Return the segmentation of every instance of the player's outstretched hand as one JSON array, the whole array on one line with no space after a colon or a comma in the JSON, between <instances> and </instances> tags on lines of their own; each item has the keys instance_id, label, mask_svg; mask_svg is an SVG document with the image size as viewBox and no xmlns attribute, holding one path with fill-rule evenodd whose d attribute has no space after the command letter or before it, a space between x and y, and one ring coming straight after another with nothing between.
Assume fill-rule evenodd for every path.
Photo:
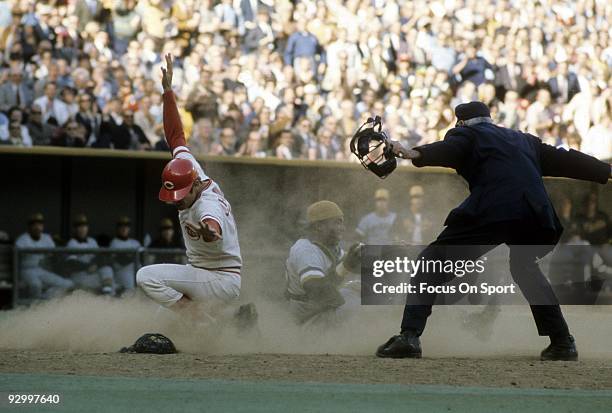
<instances>
[{"instance_id":1,"label":"player's outstretched hand","mask_svg":"<svg viewBox=\"0 0 612 413\"><path fill-rule=\"evenodd\" d=\"M215 229L211 227L205 222L194 223L188 220L185 224L193 231L200 234L204 240L209 241L219 240L222 239L222 235L215 230Z\"/></svg>"},{"instance_id":2,"label":"player's outstretched hand","mask_svg":"<svg viewBox=\"0 0 612 413\"><path fill-rule=\"evenodd\" d=\"M172 55L169 53L165 55L166 64L166 68L162 67L161 69L162 73L162 86L164 91L172 90L173 63Z\"/></svg>"},{"instance_id":3,"label":"player's outstretched hand","mask_svg":"<svg viewBox=\"0 0 612 413\"><path fill-rule=\"evenodd\" d=\"M420 152L412 149L408 149L404 148L400 142L396 141L391 141L391 148L393 153L398 157L404 159L416 159L420 157Z\"/></svg>"}]
</instances>

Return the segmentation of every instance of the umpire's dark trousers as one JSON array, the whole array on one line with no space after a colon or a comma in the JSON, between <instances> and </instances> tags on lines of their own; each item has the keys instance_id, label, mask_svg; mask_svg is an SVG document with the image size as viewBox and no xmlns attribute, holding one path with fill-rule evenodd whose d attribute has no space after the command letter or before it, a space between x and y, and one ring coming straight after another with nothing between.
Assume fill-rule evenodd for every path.
<instances>
[{"instance_id":1,"label":"umpire's dark trousers","mask_svg":"<svg viewBox=\"0 0 612 413\"><path fill-rule=\"evenodd\" d=\"M507 244L510 249L510 271L513 279L529 303L540 336L568 336L569 331L556 297L548 281L542 273L536 260L554 247L552 243L557 242L552 230L543 229L533 220L513 220L479 226L461 225L449 225L419 256L425 259L458 259L475 260L500 244ZM401 332L412 331L418 335L422 334L436 298L435 294L409 295L405 308L401 328ZM454 274L442 274L436 275L420 273L414 277L412 283L443 284L453 279ZM545 245L537 249L535 245ZM540 305L545 302L550 305Z\"/></svg>"}]
</instances>

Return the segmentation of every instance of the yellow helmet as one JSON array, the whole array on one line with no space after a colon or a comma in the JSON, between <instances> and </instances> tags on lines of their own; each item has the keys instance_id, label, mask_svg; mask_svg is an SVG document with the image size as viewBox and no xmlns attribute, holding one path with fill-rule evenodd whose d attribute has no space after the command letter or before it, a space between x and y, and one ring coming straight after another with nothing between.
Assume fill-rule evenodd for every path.
<instances>
[{"instance_id":1,"label":"yellow helmet","mask_svg":"<svg viewBox=\"0 0 612 413\"><path fill-rule=\"evenodd\" d=\"M335 218L339 218L344 216L343 212L337 204L331 201L326 200L322 200L314 203L309 206L307 210L307 220L308 224L311 224L329 219Z\"/></svg>"}]
</instances>

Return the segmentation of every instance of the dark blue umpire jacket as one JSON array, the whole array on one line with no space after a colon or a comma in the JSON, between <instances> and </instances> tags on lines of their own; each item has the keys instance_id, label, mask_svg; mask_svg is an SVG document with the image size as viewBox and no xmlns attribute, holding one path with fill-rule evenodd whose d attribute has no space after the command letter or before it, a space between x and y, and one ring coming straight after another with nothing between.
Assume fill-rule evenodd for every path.
<instances>
[{"instance_id":1,"label":"dark blue umpire jacket","mask_svg":"<svg viewBox=\"0 0 612 413\"><path fill-rule=\"evenodd\" d=\"M552 234L547 243L556 244L563 230L543 183L543 176L565 177L591 181L605 184L610 176L610 165L578 151L560 149L542 143L540 139L530 134L497 126L488 121L468 126L459 126L448 131L443 141L416 147L422 156L412 161L415 166L439 166L454 168L469 184L470 195L456 208L451 211L444 224L449 226L460 225L476 226L511 220L536 220L543 229Z\"/></svg>"}]
</instances>

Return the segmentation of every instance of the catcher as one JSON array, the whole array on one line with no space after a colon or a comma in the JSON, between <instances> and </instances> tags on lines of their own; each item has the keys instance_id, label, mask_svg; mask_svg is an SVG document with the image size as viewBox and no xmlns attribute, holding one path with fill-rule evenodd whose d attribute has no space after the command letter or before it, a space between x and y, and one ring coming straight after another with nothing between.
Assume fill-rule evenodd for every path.
<instances>
[{"instance_id":1,"label":"catcher","mask_svg":"<svg viewBox=\"0 0 612 413\"><path fill-rule=\"evenodd\" d=\"M347 274L360 272L360 244L354 244L345 255L340 245L342 235L345 229L343 212L334 202L323 200L310 205L307 210L308 236L298 240L291 248L289 257L286 262L286 275L287 287L286 296L289 301L290 311L299 324L308 324L337 321L359 305L360 294L355 281L347 281Z\"/></svg>"},{"instance_id":2,"label":"catcher","mask_svg":"<svg viewBox=\"0 0 612 413\"><path fill-rule=\"evenodd\" d=\"M172 55L165 55L167 69L162 68L163 104L163 120L165 137L174 157L164 168L162 174L162 186L159 192L159 200L177 207L189 264L156 264L143 267L137 273L137 283L147 296L159 304L198 320L204 319L238 298L240 293L242 262L237 230L231 207L217 183L208 177L187 146L172 87ZM254 306L248 303L237 311L241 318L255 318Z\"/></svg>"}]
</instances>

